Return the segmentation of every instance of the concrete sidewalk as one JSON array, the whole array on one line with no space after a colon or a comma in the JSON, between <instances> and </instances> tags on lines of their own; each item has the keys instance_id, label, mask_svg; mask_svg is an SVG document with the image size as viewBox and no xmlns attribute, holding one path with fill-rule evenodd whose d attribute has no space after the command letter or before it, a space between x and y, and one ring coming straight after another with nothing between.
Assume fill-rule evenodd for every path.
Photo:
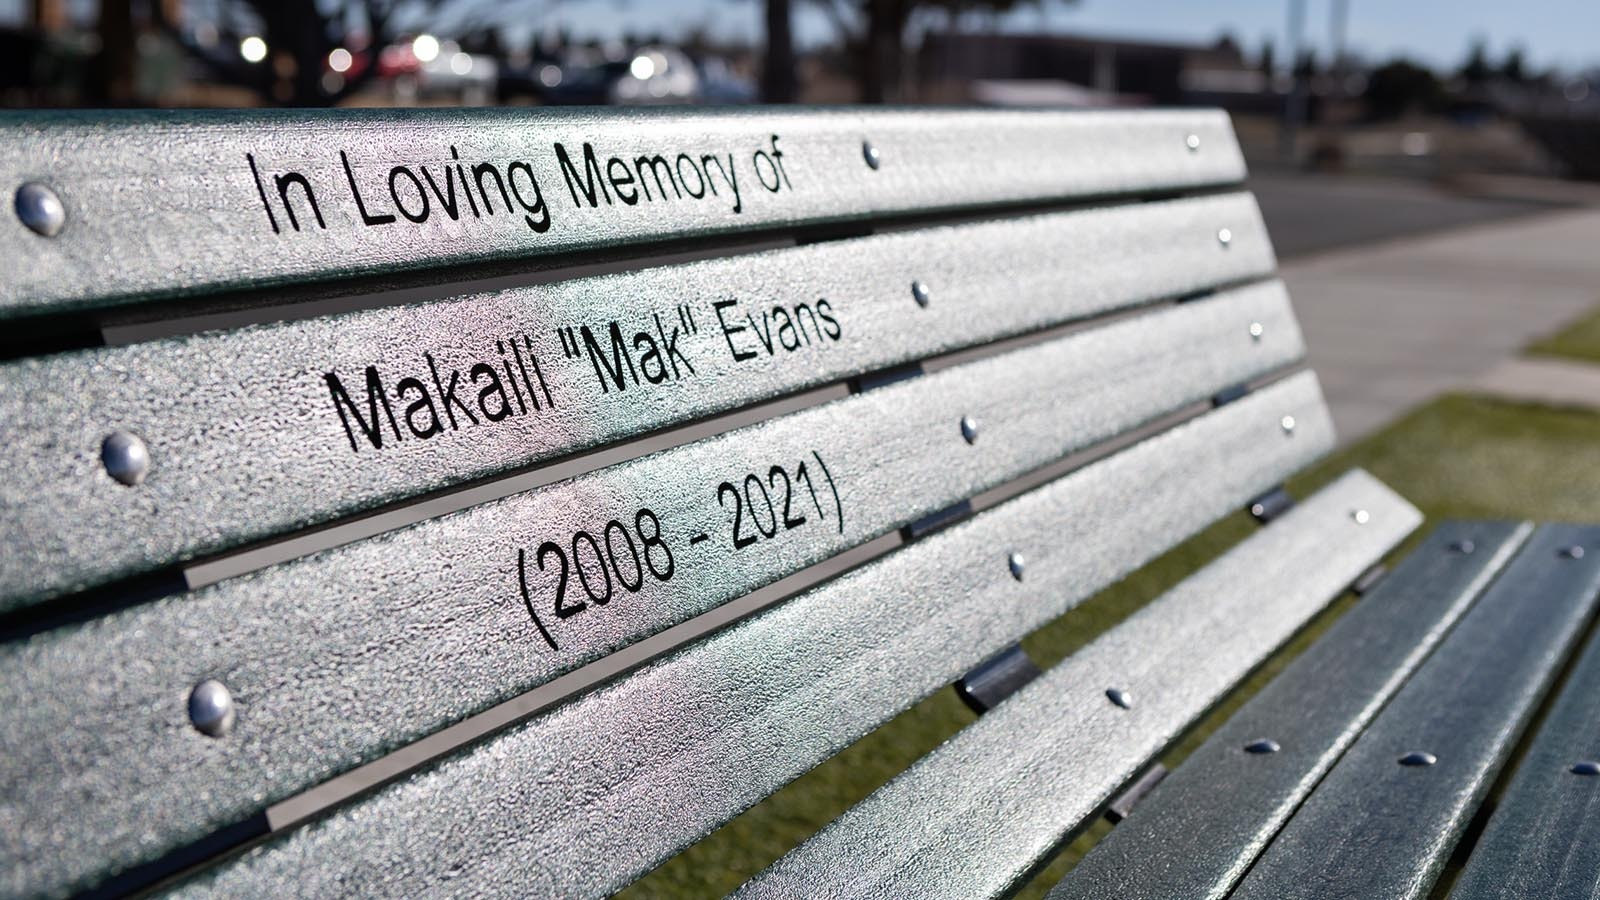
<instances>
[{"instance_id":1,"label":"concrete sidewalk","mask_svg":"<svg viewBox=\"0 0 1600 900\"><path fill-rule=\"evenodd\" d=\"M1282 269L1307 339L1311 364L1321 377L1341 440L1347 443L1364 436L1409 409L1447 391L1469 387L1532 340L1550 334L1600 303L1600 209L1540 215L1295 260Z\"/></svg>"}]
</instances>

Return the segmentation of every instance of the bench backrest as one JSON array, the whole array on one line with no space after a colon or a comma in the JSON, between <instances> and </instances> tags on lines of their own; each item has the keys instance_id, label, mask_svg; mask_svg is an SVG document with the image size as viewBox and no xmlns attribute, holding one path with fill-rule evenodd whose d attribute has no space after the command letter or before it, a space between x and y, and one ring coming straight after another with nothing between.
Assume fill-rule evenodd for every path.
<instances>
[{"instance_id":1,"label":"bench backrest","mask_svg":"<svg viewBox=\"0 0 1600 900\"><path fill-rule=\"evenodd\" d=\"M674 652L187 883L225 895L247 880L406 892L437 878L524 894L593 895L618 888L876 726L1230 511L1248 505L1331 447L1332 427L1312 374L1287 374L1305 353L1227 120L1217 113L758 112L666 113L438 112L434 113L41 115L0 119L0 182L19 192L0 249L19 264L0 277L0 315L10 320L0 387L2 508L0 853L8 893L138 888L259 835L267 807L755 592L793 593L844 551L873 561L708 637L687 632ZM1144 745L1159 746L1416 523L1415 511L1365 475L1351 475L1225 569L1303 597L1270 611L1188 703L1150 720ZM1131 756L1084 790L1091 811L1142 762ZM1176 652L1187 638L1169 626L1148 636ZM1337 531L1339 552L1314 549Z\"/></svg>"}]
</instances>

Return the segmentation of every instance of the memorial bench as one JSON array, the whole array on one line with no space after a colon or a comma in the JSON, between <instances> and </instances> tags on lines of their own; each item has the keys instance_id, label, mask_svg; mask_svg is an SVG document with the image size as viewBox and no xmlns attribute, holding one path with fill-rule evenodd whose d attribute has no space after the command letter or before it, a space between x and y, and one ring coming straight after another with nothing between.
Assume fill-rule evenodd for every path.
<instances>
[{"instance_id":1,"label":"memorial bench","mask_svg":"<svg viewBox=\"0 0 1600 900\"><path fill-rule=\"evenodd\" d=\"M1013 892L1100 813L1133 810L1051 896L1426 896L1588 624L1600 586L1600 531L1576 526L1454 522L1439 527L1386 579L1378 562L1422 523L1413 506L1359 470L1294 501L1280 486L1333 446L1333 433L1225 116L1207 111L1094 112L808 111L687 113L498 111L15 115L0 120L0 182L15 200L1 234L3 554L0 570L0 891L7 894L600 896L623 887L920 700L953 683L980 718L745 885L740 896L980 897ZM1600 651L1589 650L1552 710L1458 882L1461 896L1551 896L1600 876L1593 807ZM1233 511L1244 509L1263 527L1061 663L1040 673L1016 642ZM650 638L651 658L270 834L268 809ZM1174 741L1352 584L1365 596L1153 791L1155 762Z\"/></svg>"}]
</instances>

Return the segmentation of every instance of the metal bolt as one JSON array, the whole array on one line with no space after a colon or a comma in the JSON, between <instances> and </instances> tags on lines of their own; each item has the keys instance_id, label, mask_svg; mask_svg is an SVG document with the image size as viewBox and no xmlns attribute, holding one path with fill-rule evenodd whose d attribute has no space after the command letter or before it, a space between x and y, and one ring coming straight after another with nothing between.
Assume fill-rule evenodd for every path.
<instances>
[{"instance_id":1,"label":"metal bolt","mask_svg":"<svg viewBox=\"0 0 1600 900\"><path fill-rule=\"evenodd\" d=\"M1020 582L1023 578L1026 564L1023 555L1017 552L1011 552L1008 556L1008 567L1012 577Z\"/></svg>"},{"instance_id":2,"label":"metal bolt","mask_svg":"<svg viewBox=\"0 0 1600 900\"><path fill-rule=\"evenodd\" d=\"M863 141L862 150L864 158L869 167L874 170L879 169L881 162L880 154L870 141Z\"/></svg>"},{"instance_id":3,"label":"metal bolt","mask_svg":"<svg viewBox=\"0 0 1600 900\"><path fill-rule=\"evenodd\" d=\"M1200 138L1197 134L1191 133L1185 137L1185 144L1191 152L1198 151L1201 143Z\"/></svg>"},{"instance_id":4,"label":"metal bolt","mask_svg":"<svg viewBox=\"0 0 1600 900\"><path fill-rule=\"evenodd\" d=\"M17 190L14 201L15 210L18 217L26 227L38 234L47 237L52 237L59 233L65 225L66 217L65 209L58 195L47 185L35 181L23 185Z\"/></svg>"},{"instance_id":5,"label":"metal bolt","mask_svg":"<svg viewBox=\"0 0 1600 900\"><path fill-rule=\"evenodd\" d=\"M1562 550L1561 555L1567 558L1576 560L1583 558L1585 551L1583 547L1579 545L1573 545Z\"/></svg>"},{"instance_id":6,"label":"metal bolt","mask_svg":"<svg viewBox=\"0 0 1600 900\"><path fill-rule=\"evenodd\" d=\"M960 427L962 435L969 445L975 443L978 433L978 422L970 416L963 416L960 422Z\"/></svg>"},{"instance_id":7,"label":"metal bolt","mask_svg":"<svg viewBox=\"0 0 1600 900\"><path fill-rule=\"evenodd\" d=\"M1133 698L1132 693L1119 688L1111 688L1106 690L1105 694L1110 701L1115 705L1123 709L1129 709L1133 704Z\"/></svg>"},{"instance_id":8,"label":"metal bolt","mask_svg":"<svg viewBox=\"0 0 1600 900\"><path fill-rule=\"evenodd\" d=\"M1600 775L1600 762L1585 760L1573 764L1570 770L1573 774L1584 776L1589 776Z\"/></svg>"},{"instance_id":9,"label":"metal bolt","mask_svg":"<svg viewBox=\"0 0 1600 900\"><path fill-rule=\"evenodd\" d=\"M1249 334L1254 340L1259 341L1262 337L1264 333L1264 326L1259 322L1252 322L1249 327Z\"/></svg>"},{"instance_id":10,"label":"metal bolt","mask_svg":"<svg viewBox=\"0 0 1600 900\"><path fill-rule=\"evenodd\" d=\"M1420 751L1413 751L1399 758L1399 765L1410 767L1421 767L1432 766L1437 762L1437 758L1433 754Z\"/></svg>"},{"instance_id":11,"label":"metal bolt","mask_svg":"<svg viewBox=\"0 0 1600 900\"><path fill-rule=\"evenodd\" d=\"M1296 419L1291 415L1286 415L1281 418L1280 424L1283 431L1287 434L1293 432L1296 426Z\"/></svg>"},{"instance_id":12,"label":"metal bolt","mask_svg":"<svg viewBox=\"0 0 1600 900\"><path fill-rule=\"evenodd\" d=\"M1225 247L1231 245L1232 234L1229 228L1224 227L1218 230L1217 234L1217 238L1221 245Z\"/></svg>"},{"instance_id":13,"label":"metal bolt","mask_svg":"<svg viewBox=\"0 0 1600 900\"><path fill-rule=\"evenodd\" d=\"M913 281L911 285L912 296L919 305L924 308L928 306L930 298L929 290L925 284L920 281Z\"/></svg>"},{"instance_id":14,"label":"metal bolt","mask_svg":"<svg viewBox=\"0 0 1600 900\"><path fill-rule=\"evenodd\" d=\"M1450 549L1456 552L1466 555L1472 554L1475 550L1475 545L1473 541L1469 539L1464 539L1452 543Z\"/></svg>"},{"instance_id":15,"label":"metal bolt","mask_svg":"<svg viewBox=\"0 0 1600 900\"><path fill-rule=\"evenodd\" d=\"M1270 754L1277 753L1281 749L1279 744L1272 740L1263 738L1251 742L1245 745L1244 749L1246 753L1255 754Z\"/></svg>"},{"instance_id":16,"label":"metal bolt","mask_svg":"<svg viewBox=\"0 0 1600 900\"><path fill-rule=\"evenodd\" d=\"M1357 509L1351 512L1351 519L1358 525L1366 525L1370 520L1370 515L1368 511L1364 509Z\"/></svg>"},{"instance_id":17,"label":"metal bolt","mask_svg":"<svg viewBox=\"0 0 1600 900\"><path fill-rule=\"evenodd\" d=\"M102 463L108 474L123 485L133 486L140 484L147 476L151 461L147 445L137 436L127 431L117 430L104 439L101 450Z\"/></svg>"},{"instance_id":18,"label":"metal bolt","mask_svg":"<svg viewBox=\"0 0 1600 900\"><path fill-rule=\"evenodd\" d=\"M208 736L221 737L230 732L236 722L236 710L232 696L226 686L215 680L207 680L195 686L189 697L188 704L189 717L195 728Z\"/></svg>"}]
</instances>

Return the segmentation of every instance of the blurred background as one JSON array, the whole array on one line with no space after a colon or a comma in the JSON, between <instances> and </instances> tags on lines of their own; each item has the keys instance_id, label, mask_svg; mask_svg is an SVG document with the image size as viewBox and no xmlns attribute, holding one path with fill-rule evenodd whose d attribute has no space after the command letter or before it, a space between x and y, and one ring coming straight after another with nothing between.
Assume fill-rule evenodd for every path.
<instances>
[{"instance_id":1,"label":"blurred background","mask_svg":"<svg viewBox=\"0 0 1600 900\"><path fill-rule=\"evenodd\" d=\"M1577 0L1378 3L1371 0L1248 0L1203 4L1172 0L535 0L0 0L0 104L11 107L167 107L818 103L881 102L1073 107L1220 106L1232 112L1253 164L1445 179L1479 175L1600 180L1600 4Z\"/></svg>"}]
</instances>

